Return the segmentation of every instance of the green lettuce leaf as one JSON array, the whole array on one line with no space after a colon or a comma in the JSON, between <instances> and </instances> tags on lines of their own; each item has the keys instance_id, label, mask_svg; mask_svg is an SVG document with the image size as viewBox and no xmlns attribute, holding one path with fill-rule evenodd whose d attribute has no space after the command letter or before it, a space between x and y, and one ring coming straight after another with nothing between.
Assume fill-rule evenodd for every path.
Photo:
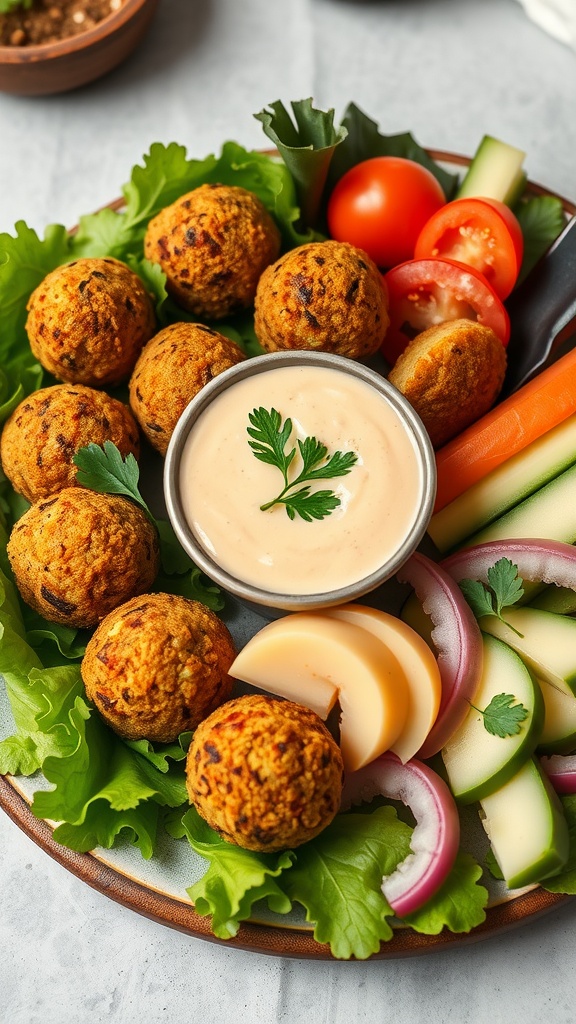
<instances>
[{"instance_id":1,"label":"green lettuce leaf","mask_svg":"<svg viewBox=\"0 0 576 1024\"><path fill-rule=\"evenodd\" d=\"M97 846L109 850L121 836L139 849L144 859L149 859L153 856L162 809L159 805L149 801L141 804L136 809L124 809L121 814L103 814L100 803L88 804L83 820L78 824L61 823L54 829L53 838L64 846L81 853L91 851Z\"/></svg>"},{"instance_id":2,"label":"green lettuce leaf","mask_svg":"<svg viewBox=\"0 0 576 1024\"><path fill-rule=\"evenodd\" d=\"M421 908L402 919L416 931L428 935L438 935L445 927L455 933L467 933L486 919L485 911L488 900L488 892L484 886L478 884L482 874L482 869L470 854L461 851L451 872L444 883L433 897Z\"/></svg>"},{"instance_id":3,"label":"green lettuce leaf","mask_svg":"<svg viewBox=\"0 0 576 1024\"><path fill-rule=\"evenodd\" d=\"M42 773L55 788L35 792L31 810L37 816L84 827L88 820L90 836L97 832L99 845L105 845L125 827L134 828L137 821L136 809L150 801L175 808L186 800L184 773L180 767L161 772L149 759L131 748L112 732L90 708L82 697L77 697L67 715L75 741L75 747L61 756L48 756L43 760Z\"/></svg>"},{"instance_id":4,"label":"green lettuce leaf","mask_svg":"<svg viewBox=\"0 0 576 1024\"><path fill-rule=\"evenodd\" d=\"M279 879L279 885L292 901L301 903L306 909L306 920L315 923L314 938L321 943L329 943L333 956L346 959L350 958L365 959L379 950L381 941L389 940L393 933L388 919L393 913L380 888L382 876L391 873L409 853L412 829L397 818L395 810L390 806L381 806L370 814L356 813L337 815L333 822L318 837L295 850L295 864Z\"/></svg>"},{"instance_id":5,"label":"green lettuce leaf","mask_svg":"<svg viewBox=\"0 0 576 1024\"><path fill-rule=\"evenodd\" d=\"M240 922L248 918L256 901L266 899L271 909L278 913L287 913L291 908L291 902L278 886L276 880L283 870L289 866L293 855L289 852L274 854L261 854L239 848L222 840L203 820L192 806L181 819L181 827L193 849L210 863L208 869L202 878L187 890L199 915L212 915L211 927L217 938L226 939L237 934Z\"/></svg>"},{"instance_id":6,"label":"green lettuce leaf","mask_svg":"<svg viewBox=\"0 0 576 1024\"><path fill-rule=\"evenodd\" d=\"M295 183L303 224L313 227L317 222L322 197L331 161L335 150L347 137L346 127L334 125L334 110L323 111L313 107L312 98L291 102L294 122L281 100L271 103L269 109L264 109L253 116L262 123L265 133L278 150L291 174Z\"/></svg>"},{"instance_id":7,"label":"green lettuce leaf","mask_svg":"<svg viewBox=\"0 0 576 1024\"><path fill-rule=\"evenodd\" d=\"M416 161L428 169L439 181L447 200L453 198L459 182L458 175L447 171L429 156L425 149L407 132L390 135L382 135L379 131L377 123L372 120L355 104L351 102L346 109L342 123L347 132L346 137L335 152L331 163L328 181L328 192L332 190L337 181L355 164L377 156L396 156Z\"/></svg>"},{"instance_id":8,"label":"green lettuce leaf","mask_svg":"<svg viewBox=\"0 0 576 1024\"><path fill-rule=\"evenodd\" d=\"M524 253L518 283L522 281L550 246L563 229L565 222L563 207L560 199L550 196L536 196L523 200L514 207L514 212L520 223L524 239Z\"/></svg>"}]
</instances>

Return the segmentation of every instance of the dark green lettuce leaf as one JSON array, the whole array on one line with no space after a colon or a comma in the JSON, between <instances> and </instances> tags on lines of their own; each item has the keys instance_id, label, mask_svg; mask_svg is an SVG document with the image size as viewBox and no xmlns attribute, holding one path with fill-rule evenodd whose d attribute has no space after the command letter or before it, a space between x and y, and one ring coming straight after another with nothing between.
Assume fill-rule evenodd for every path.
<instances>
[{"instance_id":1,"label":"dark green lettuce leaf","mask_svg":"<svg viewBox=\"0 0 576 1024\"><path fill-rule=\"evenodd\" d=\"M312 98L291 102L294 121L281 100L270 103L270 109L264 109L253 116L262 123L265 133L280 153L295 183L303 224L312 227L316 225L330 165L336 148L346 139L347 128L334 125L334 110L323 111L313 107Z\"/></svg>"}]
</instances>

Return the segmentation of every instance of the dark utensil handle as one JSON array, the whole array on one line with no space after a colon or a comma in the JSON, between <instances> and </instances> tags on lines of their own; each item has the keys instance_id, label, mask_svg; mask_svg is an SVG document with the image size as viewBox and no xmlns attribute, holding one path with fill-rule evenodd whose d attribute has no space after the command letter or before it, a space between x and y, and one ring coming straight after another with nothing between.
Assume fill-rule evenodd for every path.
<instances>
[{"instance_id":1,"label":"dark utensil handle","mask_svg":"<svg viewBox=\"0 0 576 1024\"><path fill-rule=\"evenodd\" d=\"M569 335L569 326L576 318L576 217L571 220L558 238L511 296L507 303L511 324L511 335L508 347L508 369L501 397L504 397L517 389L553 359L556 342L564 341Z\"/></svg>"}]
</instances>

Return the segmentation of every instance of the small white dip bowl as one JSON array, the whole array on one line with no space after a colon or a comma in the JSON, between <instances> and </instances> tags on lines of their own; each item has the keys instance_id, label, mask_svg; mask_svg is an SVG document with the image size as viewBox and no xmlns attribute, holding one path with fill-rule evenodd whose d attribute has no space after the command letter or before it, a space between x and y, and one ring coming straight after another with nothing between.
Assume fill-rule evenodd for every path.
<instances>
[{"instance_id":1,"label":"small white dip bowl","mask_svg":"<svg viewBox=\"0 0 576 1024\"><path fill-rule=\"evenodd\" d=\"M188 555L216 584L239 599L268 612L314 610L346 603L369 593L393 576L419 545L432 514L436 489L436 467L433 449L421 421L404 397L379 373L354 360L326 353L297 351L269 354L246 360L215 377L189 404L175 428L165 460L164 489L167 512L177 536ZM250 445L250 412L261 407L277 409L284 423L290 417L295 427L285 449L298 451L298 440L311 435L326 446L328 459L335 451L354 450L359 459L346 475L314 482L312 490L331 489L342 496L338 508L321 520L291 519L282 504L263 512L260 506L282 490L283 477L277 466L259 461ZM377 426L378 446L369 454L370 423ZM372 502L372 518L363 523L355 514ZM322 391L329 395L328 404L322 407ZM345 441L338 435L343 420ZM292 367L298 373L281 373Z\"/></svg>"}]
</instances>

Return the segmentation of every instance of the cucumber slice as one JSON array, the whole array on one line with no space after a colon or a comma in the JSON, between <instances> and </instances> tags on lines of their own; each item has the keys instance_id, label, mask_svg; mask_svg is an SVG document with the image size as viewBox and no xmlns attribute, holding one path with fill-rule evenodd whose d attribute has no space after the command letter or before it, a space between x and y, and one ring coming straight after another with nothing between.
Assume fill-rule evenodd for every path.
<instances>
[{"instance_id":1,"label":"cucumber slice","mask_svg":"<svg viewBox=\"0 0 576 1024\"><path fill-rule=\"evenodd\" d=\"M569 850L568 826L559 800L551 785L535 760L529 759L511 780L481 801L481 820L508 888L513 889L536 883L558 872L566 863Z\"/></svg>"},{"instance_id":2,"label":"cucumber slice","mask_svg":"<svg viewBox=\"0 0 576 1024\"><path fill-rule=\"evenodd\" d=\"M531 607L516 607L504 609L505 623L494 616L485 616L480 621L482 630L503 641L515 650L536 676L576 695L576 619Z\"/></svg>"},{"instance_id":3,"label":"cucumber slice","mask_svg":"<svg viewBox=\"0 0 576 1024\"><path fill-rule=\"evenodd\" d=\"M466 542L466 547L494 540L521 538L538 538L561 541L571 544L576 543L576 464L574 464L491 524L471 537ZM524 587L524 602L528 603L545 588L543 584L527 582Z\"/></svg>"},{"instance_id":4,"label":"cucumber slice","mask_svg":"<svg viewBox=\"0 0 576 1024\"><path fill-rule=\"evenodd\" d=\"M557 753L564 754L571 753L576 747L576 697L566 685L563 689L560 683L554 684L547 680L538 680L544 703L544 722L537 748L540 753L551 754Z\"/></svg>"},{"instance_id":5,"label":"cucumber slice","mask_svg":"<svg viewBox=\"0 0 576 1024\"><path fill-rule=\"evenodd\" d=\"M532 607L567 615L571 615L576 613L576 591L569 588L559 587L554 584L550 584L530 602Z\"/></svg>"},{"instance_id":6,"label":"cucumber slice","mask_svg":"<svg viewBox=\"0 0 576 1024\"><path fill-rule=\"evenodd\" d=\"M440 552L444 554L460 544L477 531L488 525L544 486L576 462L576 415L573 415L506 461L432 517L427 532Z\"/></svg>"},{"instance_id":7,"label":"cucumber slice","mask_svg":"<svg viewBox=\"0 0 576 1024\"><path fill-rule=\"evenodd\" d=\"M490 636L483 635L484 656L482 677L474 701L475 707L471 707L464 721L442 750L442 757L453 796L464 804L483 798L498 789L512 778L534 751L540 734L544 718L544 704L540 688L518 655L505 644ZM520 725L519 732L505 737L492 735L485 727L483 717L476 708L484 710L495 696L503 693L510 694L528 710L528 716Z\"/></svg>"},{"instance_id":8,"label":"cucumber slice","mask_svg":"<svg viewBox=\"0 0 576 1024\"><path fill-rule=\"evenodd\" d=\"M472 197L483 197L497 199L509 205L516 201L525 183L525 177L522 166L526 153L489 135L484 135L457 193L457 198Z\"/></svg>"}]
</instances>

